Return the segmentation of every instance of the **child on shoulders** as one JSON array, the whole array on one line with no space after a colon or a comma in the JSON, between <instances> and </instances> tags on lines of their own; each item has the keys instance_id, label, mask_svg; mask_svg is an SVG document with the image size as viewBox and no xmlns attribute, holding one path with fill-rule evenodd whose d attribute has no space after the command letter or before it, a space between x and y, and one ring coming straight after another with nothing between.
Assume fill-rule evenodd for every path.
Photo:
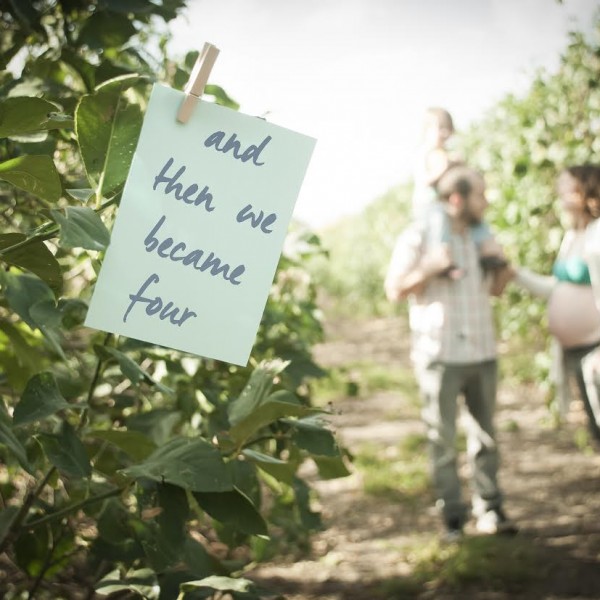
<instances>
[{"instance_id":1,"label":"child on shoulders","mask_svg":"<svg viewBox=\"0 0 600 600\"><path fill-rule=\"evenodd\" d=\"M414 177L414 189L412 199L412 218L421 232L429 250L443 253L447 257L448 269L443 273L453 278L461 277L461 270L455 267L449 248L450 224L444 204L438 199L436 185L442 175L450 166L462 162L459 157L453 156L448 149L448 142L455 131L451 115L446 109L439 107L429 107L425 114L422 145ZM481 222L471 226L471 234L479 250L482 267L486 269L500 266L497 262L498 246L487 223Z\"/></svg>"}]
</instances>

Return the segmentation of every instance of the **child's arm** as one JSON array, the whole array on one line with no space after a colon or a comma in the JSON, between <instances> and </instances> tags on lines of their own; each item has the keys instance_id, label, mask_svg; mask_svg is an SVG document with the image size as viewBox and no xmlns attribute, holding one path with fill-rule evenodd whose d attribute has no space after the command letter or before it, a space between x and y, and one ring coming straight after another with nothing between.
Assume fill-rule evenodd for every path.
<instances>
[{"instance_id":1,"label":"child's arm","mask_svg":"<svg viewBox=\"0 0 600 600\"><path fill-rule=\"evenodd\" d=\"M445 148L436 148L428 152L425 157L425 184L430 186L436 183L441 176L447 169L449 165L449 158Z\"/></svg>"}]
</instances>

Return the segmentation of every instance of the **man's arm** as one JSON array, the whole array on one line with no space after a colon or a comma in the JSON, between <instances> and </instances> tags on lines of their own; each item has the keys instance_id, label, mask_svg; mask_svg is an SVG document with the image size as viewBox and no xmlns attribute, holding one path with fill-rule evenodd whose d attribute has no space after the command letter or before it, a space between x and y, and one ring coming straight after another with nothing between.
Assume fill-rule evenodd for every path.
<instances>
[{"instance_id":1,"label":"man's arm","mask_svg":"<svg viewBox=\"0 0 600 600\"><path fill-rule=\"evenodd\" d=\"M491 233L481 244L480 251L481 256L480 263L487 275L489 293L493 296L500 296L509 282L515 278L516 271L508 262L503 250ZM497 264L491 262L495 259Z\"/></svg>"},{"instance_id":2,"label":"man's arm","mask_svg":"<svg viewBox=\"0 0 600 600\"><path fill-rule=\"evenodd\" d=\"M415 267L419 260L423 238L423 232L415 226L411 225L398 236L395 244L384 282L384 290L389 301L396 302L405 297L404 286L404 279L409 272Z\"/></svg>"},{"instance_id":3,"label":"man's arm","mask_svg":"<svg viewBox=\"0 0 600 600\"><path fill-rule=\"evenodd\" d=\"M385 281L385 289L387 298L391 301L398 301L404 299L410 295L421 293L429 279L441 273L450 267L450 258L446 248L441 247L422 256L423 231L413 229L402 234L397 241L388 270Z\"/></svg>"},{"instance_id":4,"label":"man's arm","mask_svg":"<svg viewBox=\"0 0 600 600\"><path fill-rule=\"evenodd\" d=\"M491 281L489 291L490 295L495 296L500 296L509 282L515 278L515 271L513 267L509 265L502 268L494 270L491 275Z\"/></svg>"}]
</instances>

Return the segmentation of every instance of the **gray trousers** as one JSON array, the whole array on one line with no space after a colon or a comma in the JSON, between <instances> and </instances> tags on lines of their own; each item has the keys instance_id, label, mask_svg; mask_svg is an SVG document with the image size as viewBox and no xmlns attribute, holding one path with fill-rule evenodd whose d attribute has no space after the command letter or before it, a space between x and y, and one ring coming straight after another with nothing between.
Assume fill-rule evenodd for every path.
<instances>
[{"instance_id":1,"label":"gray trousers","mask_svg":"<svg viewBox=\"0 0 600 600\"><path fill-rule=\"evenodd\" d=\"M568 349L563 349L563 369L567 377L574 377L577 384L588 419L589 430L591 435L595 440L600 441L600 373L593 367L594 353L600 351L600 343Z\"/></svg>"},{"instance_id":2,"label":"gray trousers","mask_svg":"<svg viewBox=\"0 0 600 600\"><path fill-rule=\"evenodd\" d=\"M500 508L502 499L497 482L499 460L493 422L496 401L497 379L497 362L493 360L480 363L461 365L435 363L425 368L417 369L416 375L424 402L422 414L427 430L430 449L433 480L439 506L445 520L457 519L462 522L466 521L467 507L463 501L457 467L456 429L458 398L462 393L468 411L466 427L467 443L467 454L471 470L472 504L473 515L478 516L491 509Z\"/></svg>"}]
</instances>

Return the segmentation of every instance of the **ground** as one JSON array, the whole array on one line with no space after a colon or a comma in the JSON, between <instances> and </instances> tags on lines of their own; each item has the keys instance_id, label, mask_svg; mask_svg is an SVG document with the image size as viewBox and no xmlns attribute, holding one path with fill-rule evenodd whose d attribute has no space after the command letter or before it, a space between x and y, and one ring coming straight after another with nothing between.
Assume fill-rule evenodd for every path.
<instances>
[{"instance_id":1,"label":"ground","mask_svg":"<svg viewBox=\"0 0 600 600\"><path fill-rule=\"evenodd\" d=\"M506 496L505 509L521 528L517 536L509 539L478 536L469 523L464 541L449 546L440 541L441 528L429 488L412 502L403 502L401 496L368 493L365 472L356 462L350 466L351 476L321 482L312 473L307 474L316 493L326 529L313 536L310 552L301 559L279 560L258 565L247 577L291 600L392 600L404 598L477 598L490 600L519 599L600 599L600 449L585 441L585 415L576 400L560 427L552 424L541 386L500 383L496 424L502 459L500 482ZM355 456L374 446L394 460L394 450L402 440L423 433L418 409L401 388L334 399L332 422L341 443ZM403 318L382 318L359 322L341 321L328 325L326 341L316 349L317 358L324 366L341 367L364 360L406 372L408 365L407 338ZM466 481L468 470L464 464L460 473Z\"/></svg>"}]
</instances>

